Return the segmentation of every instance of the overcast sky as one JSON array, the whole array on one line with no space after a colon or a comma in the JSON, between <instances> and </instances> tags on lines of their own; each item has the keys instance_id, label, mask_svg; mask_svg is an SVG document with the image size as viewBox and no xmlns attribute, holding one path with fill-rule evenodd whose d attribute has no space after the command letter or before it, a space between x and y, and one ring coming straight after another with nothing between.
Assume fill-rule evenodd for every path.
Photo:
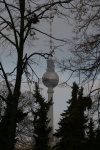
<instances>
[{"instance_id":1,"label":"overcast sky","mask_svg":"<svg viewBox=\"0 0 100 150\"><path fill-rule=\"evenodd\" d=\"M54 103L53 108L54 106L54 127L55 129L58 128L57 122L58 124L60 116L60 115L63 111L63 110L67 108L66 100L67 101L70 97L71 99L71 88L67 86L68 87L58 87L58 86L54 88L54 98L53 96ZM72 28L68 23L61 19L58 19L56 16L53 20L52 27L52 33L55 38L59 38L60 39L65 38L70 39L72 36ZM70 53L69 50L70 46L67 42L64 46L62 46L55 50L54 58L55 56L59 61L63 58L67 58L70 57ZM37 46L35 47L39 49L37 50L44 50L48 52L49 50L49 37L47 37L43 35L39 34L40 35L36 37L40 37L40 41L39 45L37 40L37 42L38 48ZM59 77L60 83L65 81L67 80L69 75L68 72L63 73L58 71L60 70L56 67L55 66L55 71L58 73ZM38 75L40 76L40 79L44 73L45 73L47 65L46 62L46 60L42 60L41 69L39 68L37 68ZM50 28L50 27L49 23L43 23L40 22L39 28L43 31L49 34ZM47 99L48 95L47 94L47 88L42 85L44 84L40 84L40 88L41 87L43 88L42 92L44 97ZM53 40L54 46L57 46L63 44L63 43L59 41ZM72 85L72 82L76 80L77 79L72 79L69 81L69 85Z\"/></svg>"},{"instance_id":2,"label":"overcast sky","mask_svg":"<svg viewBox=\"0 0 100 150\"><path fill-rule=\"evenodd\" d=\"M70 98L71 92L71 88L67 86L62 88L57 86L54 90L54 128L58 128L57 122L58 123L60 116L60 115L67 106L66 101ZM58 38L56 39L61 39L65 38L69 39L71 38L73 34L72 32L72 28L70 24L59 18L55 17L54 18L52 24L52 31L53 37ZM40 34L42 33L36 33L37 40L33 41L33 45L35 45L29 49L29 53L36 52L49 52L50 48L49 47L49 42L50 38L45 35ZM0 51L0 59L2 62L6 72L12 71L12 66L13 68L15 64L16 66L16 53L14 50L13 52L11 51L12 54L10 56L10 51L2 50L4 51ZM60 47L56 49L55 50L54 58L56 58L60 61L62 58L66 58L70 57L70 53L69 50L70 46L69 43L64 44L66 45ZM33 66L34 69L39 78L43 78L42 77L46 70L47 64L46 65L46 60L42 58L38 59L36 57L35 61L37 59L39 65ZM38 29L39 29L43 32L47 33L48 35L50 32L50 27L49 23L45 22L41 20L38 24ZM55 69L59 76L60 82L60 83L67 80L68 78L68 74L67 72L63 73L59 72L59 69L56 67ZM42 92L44 97L47 99L48 95L47 94L47 88L42 85L44 84L40 84L40 88L41 86L43 88ZM62 45L65 43L55 40L53 40L53 46L57 46ZM76 80L77 79L72 79L69 81L69 85L72 85L72 82ZM24 88L25 90L28 89L26 86ZM27 46L25 48L28 52Z\"/></svg>"}]
</instances>

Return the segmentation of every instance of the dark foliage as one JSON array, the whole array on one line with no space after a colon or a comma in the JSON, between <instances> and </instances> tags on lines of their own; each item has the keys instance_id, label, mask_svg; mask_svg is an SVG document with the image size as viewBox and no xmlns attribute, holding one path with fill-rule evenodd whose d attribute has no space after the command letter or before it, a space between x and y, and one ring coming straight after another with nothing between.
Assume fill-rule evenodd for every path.
<instances>
[{"instance_id":1,"label":"dark foliage","mask_svg":"<svg viewBox=\"0 0 100 150\"><path fill-rule=\"evenodd\" d=\"M9 106L8 106L5 111L4 116L3 115L0 123L0 150L7 150L7 135L9 128L10 116L11 110L10 112L11 107ZM27 113L23 113L22 110L17 110L16 125L17 128L17 123L21 122L27 115ZM15 138L15 144L16 142L16 136Z\"/></svg>"},{"instance_id":2,"label":"dark foliage","mask_svg":"<svg viewBox=\"0 0 100 150\"><path fill-rule=\"evenodd\" d=\"M94 123L92 118L90 118L90 121L88 125L87 138L88 136L87 145L88 149L91 150L96 150L95 147L95 143L96 145L95 140L95 134L94 127Z\"/></svg>"},{"instance_id":3,"label":"dark foliage","mask_svg":"<svg viewBox=\"0 0 100 150\"><path fill-rule=\"evenodd\" d=\"M98 120L98 126L95 132L95 150L99 150L100 148L100 120Z\"/></svg>"},{"instance_id":4,"label":"dark foliage","mask_svg":"<svg viewBox=\"0 0 100 150\"><path fill-rule=\"evenodd\" d=\"M85 101L90 101L90 99L85 99L83 96L83 88L81 88L79 89L78 85L75 83L73 83L72 92L72 98L69 100L68 105L69 103L68 109L64 111L61 115L62 118L61 119L59 123L59 128L56 132L55 135L59 140L59 141L55 147L54 148L54 149L59 150L77 150L84 150L86 145L87 140L85 136L85 132L87 128L87 124L88 120L87 116L84 113L84 112L87 106L88 107L90 108Z\"/></svg>"},{"instance_id":5,"label":"dark foliage","mask_svg":"<svg viewBox=\"0 0 100 150\"><path fill-rule=\"evenodd\" d=\"M34 121L33 119L34 132L33 134L35 142L34 150L49 150L49 140L51 129L52 128L48 126L49 121L48 118L48 112L50 107L52 103L50 100L49 102L45 101L45 100L40 93L39 88L37 82L35 85L34 103L35 105L36 103L37 107L35 110L33 110Z\"/></svg>"}]
</instances>

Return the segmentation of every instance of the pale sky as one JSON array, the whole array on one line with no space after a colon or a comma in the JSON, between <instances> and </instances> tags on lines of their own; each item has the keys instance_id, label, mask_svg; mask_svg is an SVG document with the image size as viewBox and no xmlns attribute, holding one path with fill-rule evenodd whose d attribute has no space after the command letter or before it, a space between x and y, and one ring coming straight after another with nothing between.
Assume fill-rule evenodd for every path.
<instances>
[{"instance_id":1,"label":"pale sky","mask_svg":"<svg viewBox=\"0 0 100 150\"><path fill-rule=\"evenodd\" d=\"M71 93L71 89L69 87L65 87L61 88L62 87L56 87L54 90L54 128L57 128L58 126L57 124L59 120L60 116L60 115L67 106L66 102L70 97ZM73 34L72 33L72 28L68 23L61 19L56 17L54 17L52 25L52 33L55 38L60 39L65 38L70 39ZM42 33L36 33L36 38L37 36L38 40L32 42L34 46L30 48L28 53L37 52L49 52L49 42L50 38L45 35L40 34ZM10 71L15 64L16 66L16 52L12 52L12 54L11 56L9 51L8 53L6 50L0 55L0 58L3 64L4 68L6 72ZM61 60L63 57L66 58L70 57L70 54L68 50L70 48L70 44L69 46L67 42L66 45L60 47L55 50L55 54L54 57L55 57L59 60ZM46 60L45 60L42 58L39 59L35 58L34 61L37 61L38 59L39 66L33 66L34 69L39 78L43 78L42 77L46 70ZM49 34L50 32L50 28L49 23L45 22L44 23L41 19L40 23L38 23L38 29L42 30L41 31ZM55 69L59 76L60 82L65 81L68 79L68 74L66 71L64 74L58 71L60 70L56 67L55 68ZM42 92L44 97L47 99L48 95L47 94L47 88L42 85L44 84L40 84L40 88L41 86L43 88ZM53 40L53 42L54 46L58 46L63 44L63 43L59 41ZM71 79L69 82L70 85L72 85L72 83L74 80L75 79ZM27 45L25 48L26 52L27 50Z\"/></svg>"},{"instance_id":2,"label":"pale sky","mask_svg":"<svg viewBox=\"0 0 100 150\"><path fill-rule=\"evenodd\" d=\"M66 102L70 97L71 99L71 88L67 86L68 87L58 87L58 86L54 88L54 93L53 97L54 103L53 107L54 109L54 127L55 129L58 128L58 124L57 123L59 122L60 114L67 108L67 104ZM72 30L69 24L62 21L64 21L64 20L56 18L53 19L52 27L53 33L52 33L55 38L60 38L58 39L65 38L70 39L70 38L72 35ZM55 50L55 57L59 60L61 60L63 57L66 58L70 57L70 54L68 50L70 48L70 44L69 46L67 42L66 45L63 46L58 49ZM38 41L37 40L37 44L40 50L42 50L42 49L48 52L49 51L49 37L47 37L43 35L40 34L41 39L40 40L40 45L38 45ZM47 65L46 62L47 61L42 59L41 69L39 68L37 68L37 75L38 73L41 79L42 75L46 72ZM59 81L60 83L65 81L67 80L69 76L67 72L63 73L59 72L59 70L55 65L55 71L58 73L60 81ZM49 34L49 32L50 28L49 23L45 23L41 22L43 23L42 27L40 24L39 26L41 30ZM42 92L43 96L47 99L48 97L47 92L47 88L41 84L39 86L43 88ZM55 46L57 45L64 44L58 41L53 40L53 42ZM69 85L73 85L71 84L77 79L70 79L69 84ZM47 44L48 46L46 46Z\"/></svg>"}]
</instances>

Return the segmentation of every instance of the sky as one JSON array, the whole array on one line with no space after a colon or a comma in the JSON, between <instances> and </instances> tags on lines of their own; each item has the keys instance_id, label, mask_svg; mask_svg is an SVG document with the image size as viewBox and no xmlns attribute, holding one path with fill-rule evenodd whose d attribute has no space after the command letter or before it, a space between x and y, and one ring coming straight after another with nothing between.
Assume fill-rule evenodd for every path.
<instances>
[{"instance_id":1,"label":"sky","mask_svg":"<svg viewBox=\"0 0 100 150\"><path fill-rule=\"evenodd\" d=\"M73 77L71 80L70 78L69 82L68 82L70 86L63 87L59 86L55 87L54 90L53 100L54 104L53 103L54 113L54 129L57 129L58 127L58 123L60 118L60 114L64 111L63 110L67 109L67 105L66 100L67 102L70 97L71 99L71 90L70 85L71 87L74 80ZM62 22L63 21L62 19L54 18L52 25L52 33L55 38L57 38L61 39L65 37L70 38L72 34L72 30L69 24ZM48 47L50 46L49 42L50 38L46 36L39 33L36 34L36 36L40 39L36 41L35 40L33 49L34 51L43 52L49 52L50 48ZM69 53L70 44L69 46L66 42L66 45L62 46L58 49L55 50L54 59L56 58L57 59L60 61L61 59L70 57L70 51ZM47 67L47 62L44 58L40 58L39 60L38 58L38 65L34 66L34 69L36 73L40 79L41 80L43 75L46 71ZM59 76L59 84L67 80L69 76L68 72L62 73L55 63L55 71ZM49 23L40 22L38 25L38 28L43 31L49 34L50 31L50 27ZM42 84L44 83L40 82L40 88L42 89L41 92L43 96L46 100L48 99L47 88ZM56 46L62 44L64 44L58 41L54 40L53 40L54 45ZM24 89L27 90L27 86L28 85L24 86ZM30 89L33 90L33 89L34 88Z\"/></svg>"},{"instance_id":2,"label":"sky","mask_svg":"<svg viewBox=\"0 0 100 150\"><path fill-rule=\"evenodd\" d=\"M63 110L67 109L67 105L66 101L71 98L71 89L70 87L75 79L71 78L69 82L68 82L70 86L62 87L58 86L54 88L54 93L53 97L54 105L53 104L54 112L54 129L57 129L58 127L58 123L60 118L60 114L64 111ZM53 19L52 26L52 33L55 38L57 38L61 39L67 37L65 38L70 39L72 35L72 28L68 23L63 20L56 17ZM64 58L69 58L71 54L70 53L69 51L70 45L69 46L67 42L66 44L58 49L55 50L54 58L58 59L59 61ZM39 42L40 42L39 45L37 40L38 49L41 50L43 49L44 50L47 52L49 51L49 37L47 37L43 35L36 36L41 38ZM58 73L59 77L59 83L61 83L67 80L69 76L68 72L62 73L61 71L60 73L59 67L58 69L55 63L55 71ZM37 73L41 79L42 77L42 75L46 72L47 64L46 60L43 59L41 63L41 68L38 68L37 66ZM40 24L39 26L41 30L49 34L50 30L50 27L49 23L42 23L44 22L40 23L44 25L41 26ZM41 86L43 90L42 91L43 96L47 99L48 97L47 92L47 88L42 84L40 84L40 88ZM55 46L58 45L63 44L63 43L52 39ZM37 46L36 47L37 49Z\"/></svg>"},{"instance_id":3,"label":"sky","mask_svg":"<svg viewBox=\"0 0 100 150\"><path fill-rule=\"evenodd\" d=\"M58 128L58 124L57 124L59 121L60 115L67 107L66 101L70 98L71 98L71 88L69 87L72 85L73 81L77 80L73 78L71 80L70 78L69 84L70 86L62 87L60 87L58 86L54 88L54 98L53 96L54 103L53 108L54 106L54 127L55 129ZM52 27L52 31L53 37L58 38L56 39L61 39L65 38L69 39L71 38L73 34L71 25L67 22L60 18L55 17L53 18ZM50 43L49 45L50 38L40 33L36 33L37 40L33 41L33 48L32 46L29 50L29 53L36 52L46 52L48 53L50 49L49 47ZM3 64L6 73L12 70L12 66L13 68L15 64L16 66L16 52L12 52L4 50L0 55L0 59ZM54 58L58 59L59 61L64 58L69 58L71 54L70 53L69 51L70 47L69 43L63 44L65 43L53 39L52 42L53 42L53 46L57 46L62 45L64 46L61 46L56 49L55 50ZM34 66L33 67L36 73L40 79L41 79L43 75L46 71L47 63L45 59L36 57L35 56L34 61L37 61L38 64ZM48 35L50 32L50 26L49 22L43 21L41 20L38 24L38 29L39 29L43 32L47 33ZM59 67L58 69L55 63L55 71L58 73L59 77L59 83L61 83L67 80L69 76L69 73L67 72L64 73L60 72ZM48 96L47 93L47 88L41 83L40 82L40 86L42 89L42 93L45 98L46 100ZM28 88L25 84L22 88L23 88L26 90L28 90ZM28 51L27 46L25 47L25 51ZM32 88L31 90L33 90Z\"/></svg>"}]
</instances>

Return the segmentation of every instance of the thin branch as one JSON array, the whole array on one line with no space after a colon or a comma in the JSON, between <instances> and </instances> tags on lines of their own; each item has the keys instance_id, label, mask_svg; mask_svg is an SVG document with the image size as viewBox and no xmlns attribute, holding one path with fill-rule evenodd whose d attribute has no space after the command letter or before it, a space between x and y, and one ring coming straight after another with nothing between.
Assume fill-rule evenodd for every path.
<instances>
[{"instance_id":1,"label":"thin branch","mask_svg":"<svg viewBox=\"0 0 100 150\"><path fill-rule=\"evenodd\" d=\"M8 41L16 47L16 44L12 41L5 35L1 32L0 33L7 41Z\"/></svg>"},{"instance_id":2,"label":"thin branch","mask_svg":"<svg viewBox=\"0 0 100 150\"><path fill-rule=\"evenodd\" d=\"M28 64L28 65L32 71L32 73L34 73L38 80L39 82L39 78L33 69L29 63Z\"/></svg>"},{"instance_id":3,"label":"thin branch","mask_svg":"<svg viewBox=\"0 0 100 150\"><path fill-rule=\"evenodd\" d=\"M43 11L38 15L36 16L38 17L42 15L52 7L55 5L60 4L67 4L71 2L72 1L74 0L64 0L63 2L59 0L60 1L55 2L51 4L45 4L39 7L33 11L27 14L25 17L27 17L33 14L39 10L43 8L47 8ZM47 7L47 6L48 6L49 7Z\"/></svg>"},{"instance_id":4,"label":"thin branch","mask_svg":"<svg viewBox=\"0 0 100 150\"><path fill-rule=\"evenodd\" d=\"M28 61L31 57L35 55L39 55L45 58L45 59L49 58L47 57L51 55L47 53L36 53L36 52L32 54L25 58L24 57L25 61L23 64L23 71ZM28 54L24 55L27 56L27 55Z\"/></svg>"},{"instance_id":5,"label":"thin branch","mask_svg":"<svg viewBox=\"0 0 100 150\"><path fill-rule=\"evenodd\" d=\"M11 27L11 23L3 18L1 15L0 18L5 22L3 23L8 23L6 24L10 26L8 27Z\"/></svg>"},{"instance_id":6,"label":"thin branch","mask_svg":"<svg viewBox=\"0 0 100 150\"><path fill-rule=\"evenodd\" d=\"M13 73L14 73L14 71L18 68L16 67L15 67L12 72L6 74L10 75L9 76Z\"/></svg>"},{"instance_id":7,"label":"thin branch","mask_svg":"<svg viewBox=\"0 0 100 150\"><path fill-rule=\"evenodd\" d=\"M4 22L3 21L0 25L5 24L6 23L11 29L12 27L12 26L11 22L10 22L6 20L1 16L0 17ZM18 29L17 31L15 28L16 33L19 35ZM2 31L2 30L1 29L1 31Z\"/></svg>"},{"instance_id":8,"label":"thin branch","mask_svg":"<svg viewBox=\"0 0 100 150\"><path fill-rule=\"evenodd\" d=\"M28 28L25 35L23 42L25 42L26 39L29 33L31 25L31 24L30 20L27 25L26 27L25 25L24 31L27 27L28 25Z\"/></svg>"},{"instance_id":9,"label":"thin branch","mask_svg":"<svg viewBox=\"0 0 100 150\"><path fill-rule=\"evenodd\" d=\"M19 8L13 5L9 4L6 2L7 5L18 10L21 10ZM0 4L1 3L5 4L6 3L0 0Z\"/></svg>"},{"instance_id":10,"label":"thin branch","mask_svg":"<svg viewBox=\"0 0 100 150\"><path fill-rule=\"evenodd\" d=\"M12 28L13 30L16 43L16 47L18 48L18 41L16 32L15 27L11 13L7 4L5 0L4 0L5 6L7 10L12 24Z\"/></svg>"},{"instance_id":11,"label":"thin branch","mask_svg":"<svg viewBox=\"0 0 100 150\"><path fill-rule=\"evenodd\" d=\"M48 34L39 30L39 29L34 28L30 28L33 29L49 37L52 37L52 39L63 42L66 42L66 40L58 39L52 36L51 36Z\"/></svg>"},{"instance_id":12,"label":"thin branch","mask_svg":"<svg viewBox=\"0 0 100 150\"><path fill-rule=\"evenodd\" d=\"M13 105L8 101L6 100L8 99L6 99L2 96L0 94L0 98L5 102L10 105Z\"/></svg>"},{"instance_id":13,"label":"thin branch","mask_svg":"<svg viewBox=\"0 0 100 150\"><path fill-rule=\"evenodd\" d=\"M1 62L0 63L1 68L0 69L1 69L4 76L5 81L10 95L12 95L12 94L9 83L7 77L7 76L4 70Z\"/></svg>"}]
</instances>

